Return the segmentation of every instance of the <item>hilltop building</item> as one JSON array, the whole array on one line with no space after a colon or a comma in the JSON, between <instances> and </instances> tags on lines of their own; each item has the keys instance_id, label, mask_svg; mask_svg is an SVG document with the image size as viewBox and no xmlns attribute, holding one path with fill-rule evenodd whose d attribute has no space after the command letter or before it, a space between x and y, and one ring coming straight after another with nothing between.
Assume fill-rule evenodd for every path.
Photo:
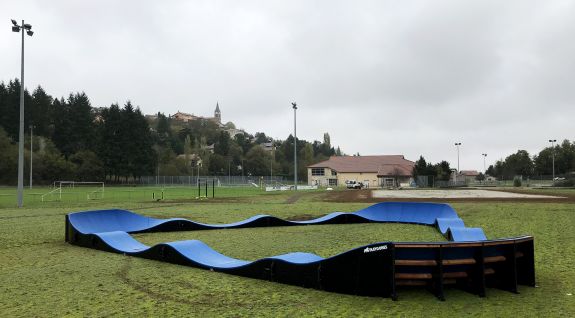
<instances>
[{"instance_id":1,"label":"hilltop building","mask_svg":"<svg viewBox=\"0 0 575 318\"><path fill-rule=\"evenodd\" d=\"M221 119L221 111L219 107L219 103L217 103L216 106L213 117L209 117L197 116L196 115L178 111L178 112L170 116L170 118L180 121L186 122L198 120L209 120L214 122L222 126Z\"/></svg>"}]
</instances>

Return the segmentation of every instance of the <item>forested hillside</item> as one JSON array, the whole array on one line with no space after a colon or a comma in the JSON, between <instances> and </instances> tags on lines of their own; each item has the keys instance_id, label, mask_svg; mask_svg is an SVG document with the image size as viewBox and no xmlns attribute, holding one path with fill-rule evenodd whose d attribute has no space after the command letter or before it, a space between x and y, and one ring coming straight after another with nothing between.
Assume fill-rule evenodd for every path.
<instances>
[{"instance_id":1,"label":"forested hillside","mask_svg":"<svg viewBox=\"0 0 575 318\"><path fill-rule=\"evenodd\" d=\"M236 127L231 121L223 126L211 120L203 119L186 122L176 120L163 113L158 113L153 116L144 116L137 106L128 101L123 105L112 104L106 107L94 107L84 92L71 94L67 97L53 98L39 86L31 93L25 90L25 125L26 129L25 158L27 174L30 157L30 135L33 130L33 172L35 182L50 183L56 180L99 181L116 182L134 180L146 175L186 175L199 173L203 175L270 175L293 177L293 136L289 135L285 140L273 140L263 132L252 134L243 131L232 138L226 130ZM6 83L0 83L0 184L12 184L16 183L20 84L17 79ZM322 141L297 140L298 158L298 178L303 181L307 177L305 166L341 154L341 150L332 147L329 134L325 133Z\"/></svg>"}]
</instances>

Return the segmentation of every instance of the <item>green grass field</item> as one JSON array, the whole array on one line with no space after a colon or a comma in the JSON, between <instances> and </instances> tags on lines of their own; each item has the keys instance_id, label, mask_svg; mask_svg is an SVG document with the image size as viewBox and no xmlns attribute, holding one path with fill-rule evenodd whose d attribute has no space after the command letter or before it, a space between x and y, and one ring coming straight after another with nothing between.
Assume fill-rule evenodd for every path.
<instances>
[{"instance_id":1,"label":"green grass field","mask_svg":"<svg viewBox=\"0 0 575 318\"><path fill-rule=\"evenodd\" d=\"M24 188L24 199L27 207L60 207L101 205L102 204L112 203L116 204L130 202L138 202L142 203L146 202L169 201L196 201L197 197L206 197L206 189L202 186L199 193L197 187L104 187L103 191L101 186L89 186L63 187L61 192L46 186L42 186L31 189ZM259 188L251 187L236 187L232 188L216 187L213 193L211 185L208 186L207 196L211 199L214 194L217 199L224 198L253 196L266 193ZM16 199L16 187L0 187L0 208L11 208L17 206Z\"/></svg>"},{"instance_id":2,"label":"green grass field","mask_svg":"<svg viewBox=\"0 0 575 318\"><path fill-rule=\"evenodd\" d=\"M400 289L397 303L387 299L344 295L222 274L199 269L108 253L69 245L64 242L64 216L67 212L115 207L128 209L154 217L182 217L212 223L237 221L259 213L271 214L283 218L302 218L318 216L335 211L353 211L368 205L364 203L334 203L324 201L321 191L305 193L294 203L290 193L264 193L255 189L216 189L216 200L195 200L189 189L172 189L173 196L164 201L156 202L149 198L151 188L106 188L105 200L72 199L59 202L26 201L26 208L14 209L14 188L0 189L0 229L0 312L2 317L107 316L274 316L418 316L449 317L472 316L497 317L575 317L575 297L568 295L575 293L575 203L547 203L477 202L452 204L468 226L482 227L489 238L530 234L535 236L537 288L520 286L520 295L489 288L485 299L449 287L446 292L447 301L441 302L425 289ZM296 251L312 252L325 257L365 244L382 241L440 241L444 239L432 227L397 224L356 224L184 232L137 234L137 238L148 245L169 240L200 239L226 255L252 260L262 257ZM143 192L141 199L134 194Z\"/></svg>"}]
</instances>

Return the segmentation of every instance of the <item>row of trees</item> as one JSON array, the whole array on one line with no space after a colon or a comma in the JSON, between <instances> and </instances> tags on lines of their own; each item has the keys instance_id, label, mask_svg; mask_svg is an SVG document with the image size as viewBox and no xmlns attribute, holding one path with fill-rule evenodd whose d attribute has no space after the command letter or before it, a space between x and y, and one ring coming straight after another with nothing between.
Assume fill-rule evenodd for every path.
<instances>
[{"instance_id":1,"label":"row of trees","mask_svg":"<svg viewBox=\"0 0 575 318\"><path fill-rule=\"evenodd\" d=\"M230 122L224 125L205 119L187 122L177 121L161 113L147 118L129 101L122 107L116 104L106 108L93 108L86 93L71 94L66 98L53 98L39 86L31 93L25 91L26 162L29 163L30 126L34 131L34 179L45 183L66 179L116 182L122 179L136 179L145 175L187 175L199 173L205 175L266 175L270 174L291 177L297 172L301 181L307 177L306 166L335 155L342 155L341 149L332 147L329 134L324 134L323 141L308 142L300 139L295 141L291 135L285 140L273 140L262 131L255 134L241 133L231 138L227 131L236 127ZM17 148L20 84L17 79L6 83L0 83L0 183L16 183ZM293 171L293 142L297 142L298 156L298 172Z\"/></svg>"},{"instance_id":2,"label":"row of trees","mask_svg":"<svg viewBox=\"0 0 575 318\"><path fill-rule=\"evenodd\" d=\"M449 162L444 161L434 164L430 162L428 163L422 155L415 163L413 170L413 175L416 180L418 179L418 176L430 176L434 178L428 180L428 184L425 186L432 186L434 181L450 181L451 170Z\"/></svg>"},{"instance_id":3,"label":"row of trees","mask_svg":"<svg viewBox=\"0 0 575 318\"><path fill-rule=\"evenodd\" d=\"M575 143L565 139L563 142L552 147L547 147L542 150L536 155L532 156L525 150L519 150L503 159L498 160L494 165L490 165L485 174L491 176L504 180L507 179L513 179L518 176L529 178L544 176L551 176L553 172L553 158L554 156L555 174L559 176L575 172ZM444 161L434 164L426 162L423 156L420 156L419 160L416 161L413 173L416 180L418 176L433 176L435 180L448 181L451 175L451 170L448 162ZM483 180L486 176L482 173L480 173L477 180Z\"/></svg>"},{"instance_id":4,"label":"row of trees","mask_svg":"<svg viewBox=\"0 0 575 318\"><path fill-rule=\"evenodd\" d=\"M547 147L542 150L536 155L532 156L525 150L519 150L515 153L508 156L504 159L498 160L494 165L490 165L486 172L486 174L503 179L510 179L516 176L530 177L541 176L551 176L553 172L553 157L555 157L554 162L556 175L563 175L575 171L575 143L565 139L561 144L558 144L553 147Z\"/></svg>"}]
</instances>

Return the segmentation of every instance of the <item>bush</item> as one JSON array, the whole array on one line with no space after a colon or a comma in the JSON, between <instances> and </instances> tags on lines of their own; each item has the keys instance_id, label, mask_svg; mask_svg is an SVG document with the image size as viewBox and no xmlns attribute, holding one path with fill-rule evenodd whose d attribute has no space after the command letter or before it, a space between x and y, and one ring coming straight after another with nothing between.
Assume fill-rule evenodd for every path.
<instances>
[{"instance_id":1,"label":"bush","mask_svg":"<svg viewBox=\"0 0 575 318\"><path fill-rule=\"evenodd\" d=\"M516 187L520 187L522 186L522 182L520 178L515 178L513 182L513 186Z\"/></svg>"}]
</instances>

